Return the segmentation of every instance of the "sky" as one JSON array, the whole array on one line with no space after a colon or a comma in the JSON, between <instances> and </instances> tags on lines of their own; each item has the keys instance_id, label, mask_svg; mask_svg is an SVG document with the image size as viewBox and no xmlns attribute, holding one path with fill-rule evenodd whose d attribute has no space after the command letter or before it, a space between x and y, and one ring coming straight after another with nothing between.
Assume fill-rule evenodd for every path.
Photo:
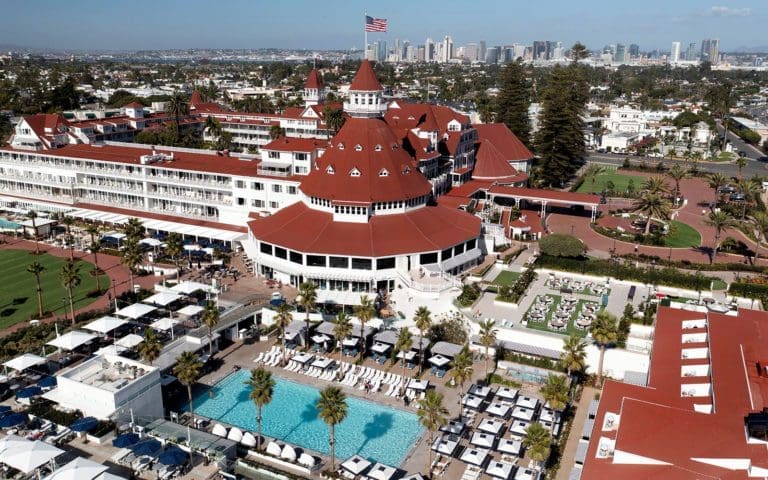
<instances>
[{"instance_id":1,"label":"sky","mask_svg":"<svg viewBox=\"0 0 768 480\"><path fill-rule=\"evenodd\" d=\"M579 40L595 51L613 43L638 44L643 51L656 48L669 50L672 41L680 41L685 49L689 42L700 43L703 38L721 38L721 51L768 45L768 40L763 33L768 19L768 0L713 1L699 0L580 0L462 0L390 0L383 2L339 0L132 0L121 2L102 0L3 0L0 18L0 44L61 50L151 50L185 48L269 48L348 49L363 46L363 13L389 21L389 32L369 34L369 41L385 40L391 45L396 38L422 45L426 38L439 39L450 34L456 46L485 39L488 46L516 43L530 44L535 40L562 41L566 47Z\"/></svg>"}]
</instances>

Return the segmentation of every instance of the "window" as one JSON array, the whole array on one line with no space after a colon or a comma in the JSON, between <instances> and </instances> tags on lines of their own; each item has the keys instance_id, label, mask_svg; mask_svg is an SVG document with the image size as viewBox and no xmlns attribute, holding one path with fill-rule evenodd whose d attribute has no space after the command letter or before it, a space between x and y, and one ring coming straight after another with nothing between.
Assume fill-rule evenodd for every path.
<instances>
[{"instance_id":1,"label":"window","mask_svg":"<svg viewBox=\"0 0 768 480\"><path fill-rule=\"evenodd\" d=\"M275 193L281 193L282 191L282 185L276 184L275 183L272 187L272 191Z\"/></svg>"},{"instance_id":2,"label":"window","mask_svg":"<svg viewBox=\"0 0 768 480\"><path fill-rule=\"evenodd\" d=\"M297 188L294 186L288 186L288 193L292 195L295 195L297 192Z\"/></svg>"},{"instance_id":3,"label":"window","mask_svg":"<svg viewBox=\"0 0 768 480\"><path fill-rule=\"evenodd\" d=\"M252 182L251 185L251 189L259 191L264 190L264 184L260 182Z\"/></svg>"},{"instance_id":4,"label":"window","mask_svg":"<svg viewBox=\"0 0 768 480\"><path fill-rule=\"evenodd\" d=\"M303 264L303 256L301 253L292 251L290 253L290 261L297 264Z\"/></svg>"},{"instance_id":5,"label":"window","mask_svg":"<svg viewBox=\"0 0 768 480\"><path fill-rule=\"evenodd\" d=\"M270 201L269 206L273 209L278 209L279 207L279 203L275 201Z\"/></svg>"},{"instance_id":6,"label":"window","mask_svg":"<svg viewBox=\"0 0 768 480\"><path fill-rule=\"evenodd\" d=\"M280 153L276 151L269 151L268 154L268 158L271 159L279 159L280 157Z\"/></svg>"},{"instance_id":7,"label":"window","mask_svg":"<svg viewBox=\"0 0 768 480\"><path fill-rule=\"evenodd\" d=\"M349 268L349 258L345 257L331 256L329 259L329 266L332 268L341 268L345 269Z\"/></svg>"},{"instance_id":8,"label":"window","mask_svg":"<svg viewBox=\"0 0 768 480\"><path fill-rule=\"evenodd\" d=\"M237 197L236 202L238 206L245 206L246 203L245 198L239 197Z\"/></svg>"},{"instance_id":9,"label":"window","mask_svg":"<svg viewBox=\"0 0 768 480\"><path fill-rule=\"evenodd\" d=\"M326 267L326 257L317 255L307 255L307 266L316 267Z\"/></svg>"},{"instance_id":10,"label":"window","mask_svg":"<svg viewBox=\"0 0 768 480\"><path fill-rule=\"evenodd\" d=\"M363 150L363 148L360 144L356 144L355 147L355 151L358 151L359 152Z\"/></svg>"},{"instance_id":11,"label":"window","mask_svg":"<svg viewBox=\"0 0 768 480\"><path fill-rule=\"evenodd\" d=\"M476 239L470 239L466 244L466 250L468 251L474 249L476 246Z\"/></svg>"},{"instance_id":12,"label":"window","mask_svg":"<svg viewBox=\"0 0 768 480\"><path fill-rule=\"evenodd\" d=\"M459 244L454 247L454 251L455 255L458 255L464 252L464 249L465 245L463 244Z\"/></svg>"},{"instance_id":13,"label":"window","mask_svg":"<svg viewBox=\"0 0 768 480\"><path fill-rule=\"evenodd\" d=\"M254 199L251 202L251 206L257 208L264 208L265 204L264 200Z\"/></svg>"},{"instance_id":14,"label":"window","mask_svg":"<svg viewBox=\"0 0 768 480\"><path fill-rule=\"evenodd\" d=\"M376 144L374 149L376 152L380 152L382 150L382 146L380 144Z\"/></svg>"},{"instance_id":15,"label":"window","mask_svg":"<svg viewBox=\"0 0 768 480\"><path fill-rule=\"evenodd\" d=\"M308 155L305 153L295 153L294 156L295 160L301 161L305 161L308 159Z\"/></svg>"},{"instance_id":16,"label":"window","mask_svg":"<svg viewBox=\"0 0 768 480\"><path fill-rule=\"evenodd\" d=\"M236 188L241 188L239 189L245 188L245 181L241 180L236 180Z\"/></svg>"},{"instance_id":17,"label":"window","mask_svg":"<svg viewBox=\"0 0 768 480\"><path fill-rule=\"evenodd\" d=\"M390 269L396 268L395 267L395 257L386 257L388 258L383 258L377 259L376 266L377 270Z\"/></svg>"},{"instance_id":18,"label":"window","mask_svg":"<svg viewBox=\"0 0 768 480\"><path fill-rule=\"evenodd\" d=\"M385 168L382 168L379 172L379 176L382 177L386 177L390 174L389 173Z\"/></svg>"},{"instance_id":19,"label":"window","mask_svg":"<svg viewBox=\"0 0 768 480\"><path fill-rule=\"evenodd\" d=\"M452 257L453 255L453 249L451 248L450 248L443 250L441 253L441 260L444 261Z\"/></svg>"},{"instance_id":20,"label":"window","mask_svg":"<svg viewBox=\"0 0 768 480\"><path fill-rule=\"evenodd\" d=\"M331 175L335 174L335 171L332 166L329 165L326 169L326 173Z\"/></svg>"},{"instance_id":21,"label":"window","mask_svg":"<svg viewBox=\"0 0 768 480\"><path fill-rule=\"evenodd\" d=\"M425 253L420 255L420 264L423 265L433 264L438 262L438 256L437 252L433 252L431 253Z\"/></svg>"},{"instance_id":22,"label":"window","mask_svg":"<svg viewBox=\"0 0 768 480\"><path fill-rule=\"evenodd\" d=\"M344 147L345 149L344 143L339 143L337 146L338 149L340 150L344 150Z\"/></svg>"},{"instance_id":23,"label":"window","mask_svg":"<svg viewBox=\"0 0 768 480\"><path fill-rule=\"evenodd\" d=\"M361 172L355 167L350 171L350 176L355 177L359 177L361 176Z\"/></svg>"},{"instance_id":24,"label":"window","mask_svg":"<svg viewBox=\"0 0 768 480\"><path fill-rule=\"evenodd\" d=\"M352 258L352 269L361 270L372 270L372 262L370 259L358 258Z\"/></svg>"},{"instance_id":25,"label":"window","mask_svg":"<svg viewBox=\"0 0 768 480\"><path fill-rule=\"evenodd\" d=\"M273 251L273 246L270 244L262 242L261 244L260 242L260 252L263 253L267 254L272 255Z\"/></svg>"},{"instance_id":26,"label":"window","mask_svg":"<svg viewBox=\"0 0 768 480\"><path fill-rule=\"evenodd\" d=\"M287 250L283 248L279 247L275 247L274 251L274 255L279 258L283 259L287 259Z\"/></svg>"}]
</instances>

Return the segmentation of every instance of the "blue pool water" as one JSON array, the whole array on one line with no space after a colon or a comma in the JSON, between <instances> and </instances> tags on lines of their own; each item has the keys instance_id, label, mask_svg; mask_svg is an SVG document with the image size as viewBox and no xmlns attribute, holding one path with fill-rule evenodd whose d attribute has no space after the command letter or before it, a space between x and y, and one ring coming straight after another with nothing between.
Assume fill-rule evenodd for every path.
<instances>
[{"instance_id":1,"label":"blue pool water","mask_svg":"<svg viewBox=\"0 0 768 480\"><path fill-rule=\"evenodd\" d=\"M379 462L398 467L422 432L422 428L415 414L347 396L348 412L346 419L335 428L337 458L344 459L357 454L374 462ZM330 451L328 426L317 417L316 403L319 396L319 390L313 387L275 377L276 384L272 402L263 408L262 434L327 455ZM255 433L257 429L256 418L256 406L248 399L249 387L243 383L251 377L249 370L239 370L215 385L213 399L205 392L195 398L193 403L196 413Z\"/></svg>"},{"instance_id":2,"label":"blue pool water","mask_svg":"<svg viewBox=\"0 0 768 480\"><path fill-rule=\"evenodd\" d=\"M21 225L3 218L0 218L0 230L14 230L18 229Z\"/></svg>"}]
</instances>

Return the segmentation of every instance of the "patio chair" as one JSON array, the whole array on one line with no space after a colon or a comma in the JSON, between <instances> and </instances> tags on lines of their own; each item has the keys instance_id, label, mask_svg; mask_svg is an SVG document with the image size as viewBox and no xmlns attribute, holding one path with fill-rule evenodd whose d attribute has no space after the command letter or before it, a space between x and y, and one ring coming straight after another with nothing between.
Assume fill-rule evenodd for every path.
<instances>
[{"instance_id":1,"label":"patio chair","mask_svg":"<svg viewBox=\"0 0 768 480\"><path fill-rule=\"evenodd\" d=\"M446 372L445 370L441 369L439 369L436 374L438 378L443 378L445 376Z\"/></svg>"},{"instance_id":2,"label":"patio chair","mask_svg":"<svg viewBox=\"0 0 768 480\"><path fill-rule=\"evenodd\" d=\"M433 366L430 371L430 374L435 375L437 371L437 367L435 366Z\"/></svg>"}]
</instances>

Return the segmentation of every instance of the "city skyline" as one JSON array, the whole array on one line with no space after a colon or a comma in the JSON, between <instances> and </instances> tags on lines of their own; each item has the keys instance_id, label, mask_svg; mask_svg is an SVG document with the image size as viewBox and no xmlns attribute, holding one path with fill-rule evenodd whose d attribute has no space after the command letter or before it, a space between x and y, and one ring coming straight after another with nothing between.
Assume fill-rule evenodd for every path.
<instances>
[{"instance_id":1,"label":"city skyline","mask_svg":"<svg viewBox=\"0 0 768 480\"><path fill-rule=\"evenodd\" d=\"M131 10L89 1L79 4L86 8L73 9L71 4L43 0L33 4L8 0L0 24L0 44L64 50L144 50L198 48L269 48L339 50L362 47L364 13L389 20L389 32L369 34L369 42L382 38L392 43L396 38L420 45L428 36L436 40L450 34L456 46L483 40L490 46L517 43L531 44L535 40L560 40L567 48L578 40L597 52L606 44L639 44L642 50L669 50L672 41L680 41L684 45L707 38L720 38L721 51L765 46L760 27L768 18L768 6L755 0L747 0L731 5L684 0L672 3L650 0L641 5L616 7L615 2L595 0L578 4L555 0L545 10L529 4L510 5L498 0L487 1L468 9L449 9L435 1L408 3L398 0L383 5L367 2L352 6L339 0L321 4L300 0L289 4L235 1L214 5L203 0L152 2L139 0Z\"/></svg>"}]
</instances>

